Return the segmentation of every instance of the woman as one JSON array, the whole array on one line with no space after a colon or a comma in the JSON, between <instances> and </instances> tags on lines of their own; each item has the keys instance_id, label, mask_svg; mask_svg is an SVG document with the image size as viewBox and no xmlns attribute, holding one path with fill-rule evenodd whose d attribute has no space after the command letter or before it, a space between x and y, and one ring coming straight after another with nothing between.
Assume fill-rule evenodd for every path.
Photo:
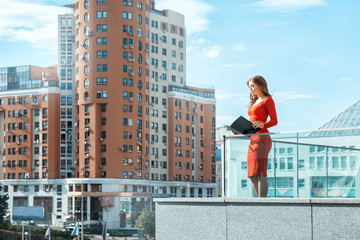
<instances>
[{"instance_id":1,"label":"woman","mask_svg":"<svg viewBox=\"0 0 360 240\"><path fill-rule=\"evenodd\" d=\"M277 125L277 116L274 102L268 90L267 84L265 80L262 76L257 75L246 81L250 91L250 104L248 111L249 116L254 128L259 128L260 130L256 133L268 133L268 128ZM252 182L254 190L258 197L266 197L268 192L267 171L268 155L272 145L271 137L266 134L264 135L255 135L250 137L250 141L247 158L248 170L248 176ZM269 115L270 119L267 121Z\"/></svg>"}]
</instances>

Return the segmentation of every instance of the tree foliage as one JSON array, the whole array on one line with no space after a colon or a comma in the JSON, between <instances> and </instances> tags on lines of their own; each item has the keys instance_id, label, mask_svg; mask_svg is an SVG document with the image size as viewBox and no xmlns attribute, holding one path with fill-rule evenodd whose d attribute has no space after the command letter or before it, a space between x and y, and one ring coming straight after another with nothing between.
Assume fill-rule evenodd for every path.
<instances>
[{"instance_id":1,"label":"tree foliage","mask_svg":"<svg viewBox=\"0 0 360 240\"><path fill-rule=\"evenodd\" d=\"M5 217L8 213L8 201L9 197L8 194L2 194L4 195L0 195L0 226L3 226L5 222Z\"/></svg>"},{"instance_id":2,"label":"tree foliage","mask_svg":"<svg viewBox=\"0 0 360 240\"><path fill-rule=\"evenodd\" d=\"M155 233L155 213L153 212L149 212L144 209L140 216L137 218L135 226L137 228L142 229L142 230L145 234L154 235Z\"/></svg>"}]
</instances>

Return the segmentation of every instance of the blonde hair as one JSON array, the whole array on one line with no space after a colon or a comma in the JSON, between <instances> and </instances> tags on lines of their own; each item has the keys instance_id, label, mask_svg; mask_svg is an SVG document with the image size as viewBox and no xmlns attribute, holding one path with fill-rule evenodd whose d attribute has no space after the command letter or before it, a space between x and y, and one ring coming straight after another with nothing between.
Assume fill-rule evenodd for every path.
<instances>
[{"instance_id":1,"label":"blonde hair","mask_svg":"<svg viewBox=\"0 0 360 240\"><path fill-rule=\"evenodd\" d=\"M271 97L271 94L269 93L266 80L262 76L258 75L256 75L252 77L247 81L247 86L249 86L249 82L251 81L258 86L265 96L267 96ZM258 96L254 95L253 96L251 92L250 94L250 106L251 106L258 100Z\"/></svg>"}]
</instances>

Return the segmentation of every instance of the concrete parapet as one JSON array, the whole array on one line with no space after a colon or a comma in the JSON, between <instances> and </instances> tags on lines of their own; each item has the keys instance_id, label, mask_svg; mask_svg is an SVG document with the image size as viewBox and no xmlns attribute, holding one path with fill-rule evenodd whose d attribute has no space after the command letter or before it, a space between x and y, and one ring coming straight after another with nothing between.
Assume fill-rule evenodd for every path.
<instances>
[{"instance_id":1,"label":"concrete parapet","mask_svg":"<svg viewBox=\"0 0 360 240\"><path fill-rule=\"evenodd\" d=\"M234 199L220 198L172 198L164 199L154 199L156 206L156 235L158 240L227 240L250 239L358 239L360 235L360 199L307 199L263 198Z\"/></svg>"}]
</instances>

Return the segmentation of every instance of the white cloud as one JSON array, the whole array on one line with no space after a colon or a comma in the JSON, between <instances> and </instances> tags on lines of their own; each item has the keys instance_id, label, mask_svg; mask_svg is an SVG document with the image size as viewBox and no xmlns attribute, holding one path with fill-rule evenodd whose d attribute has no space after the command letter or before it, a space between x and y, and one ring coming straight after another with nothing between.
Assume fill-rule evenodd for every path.
<instances>
[{"instance_id":1,"label":"white cloud","mask_svg":"<svg viewBox=\"0 0 360 240\"><path fill-rule=\"evenodd\" d=\"M241 52L245 51L245 44L240 43L242 44L238 44L232 49L239 52Z\"/></svg>"},{"instance_id":2,"label":"white cloud","mask_svg":"<svg viewBox=\"0 0 360 240\"><path fill-rule=\"evenodd\" d=\"M222 50L221 46L217 45L213 45L215 46L204 48L202 51L202 56L206 58L214 59L218 57L222 51Z\"/></svg>"},{"instance_id":3,"label":"white cloud","mask_svg":"<svg viewBox=\"0 0 360 240\"><path fill-rule=\"evenodd\" d=\"M317 58L305 59L305 61L309 64L317 66L324 66L328 65L327 61L323 58L319 58L321 57Z\"/></svg>"},{"instance_id":4,"label":"white cloud","mask_svg":"<svg viewBox=\"0 0 360 240\"><path fill-rule=\"evenodd\" d=\"M21 2L18 0L2 0L2 6L0 9L0 38L4 38L13 41L22 41L31 43L34 47L55 51L57 48L57 15L66 13L66 9L60 7L28 3Z\"/></svg>"},{"instance_id":5,"label":"white cloud","mask_svg":"<svg viewBox=\"0 0 360 240\"><path fill-rule=\"evenodd\" d=\"M353 79L348 77L343 77L339 79L342 81L353 81Z\"/></svg>"},{"instance_id":6,"label":"white cloud","mask_svg":"<svg viewBox=\"0 0 360 240\"><path fill-rule=\"evenodd\" d=\"M269 21L269 22L261 24L260 26L263 27L276 27L284 25L288 25L290 23L286 21Z\"/></svg>"},{"instance_id":7,"label":"white cloud","mask_svg":"<svg viewBox=\"0 0 360 240\"><path fill-rule=\"evenodd\" d=\"M325 6L327 5L325 1L323 0L262 0L249 5L257 6L267 10L274 11L286 11L297 10L312 7L316 7Z\"/></svg>"},{"instance_id":8,"label":"white cloud","mask_svg":"<svg viewBox=\"0 0 360 240\"><path fill-rule=\"evenodd\" d=\"M220 66L221 69L245 69L254 67L260 65L257 63L232 63L228 64L225 64Z\"/></svg>"},{"instance_id":9,"label":"white cloud","mask_svg":"<svg viewBox=\"0 0 360 240\"><path fill-rule=\"evenodd\" d=\"M278 102L285 102L288 100L308 99L313 98L317 98L317 96L316 95L308 94L298 93L290 91L286 91L288 92L275 92L273 95L273 96L277 103Z\"/></svg>"},{"instance_id":10,"label":"white cloud","mask_svg":"<svg viewBox=\"0 0 360 240\"><path fill-rule=\"evenodd\" d=\"M211 13L214 9L214 7L204 2L196 0L157 0L156 3L156 9L160 10L165 9L170 9L177 12L182 13L185 17L185 22L187 35L190 35L194 33L201 32L206 30L209 23L209 21L207 17L209 13Z\"/></svg>"},{"instance_id":11,"label":"white cloud","mask_svg":"<svg viewBox=\"0 0 360 240\"><path fill-rule=\"evenodd\" d=\"M201 44L205 43L205 39L204 38L201 38L197 39L192 39L191 42L193 44Z\"/></svg>"}]
</instances>

